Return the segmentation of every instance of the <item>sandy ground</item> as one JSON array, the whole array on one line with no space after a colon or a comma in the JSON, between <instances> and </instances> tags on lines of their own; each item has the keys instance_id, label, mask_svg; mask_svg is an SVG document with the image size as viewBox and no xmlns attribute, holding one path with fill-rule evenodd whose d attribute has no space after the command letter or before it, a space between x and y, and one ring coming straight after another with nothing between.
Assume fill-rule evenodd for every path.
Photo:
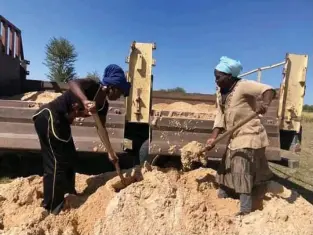
<instances>
[{"instance_id":1,"label":"sandy ground","mask_svg":"<svg viewBox=\"0 0 313 235\"><path fill-rule=\"evenodd\" d=\"M217 190L214 183L215 170L202 168L184 173L171 169L165 169L161 170L153 167L152 170L136 168L135 174L125 171L125 176L135 175L136 182L119 191L120 179L112 172L95 176L77 175L77 181L76 188L80 194L75 197L70 197L68 201L69 208L56 216L47 214L40 206L43 195L42 190L42 178L37 176L16 179L10 183L0 185L0 234L40 235L65 234L100 234L115 235L176 234L180 235L201 234L263 234L287 234L313 234L313 206L295 192L289 190L274 182L269 185L269 191L263 204L263 210L254 212L247 216L240 218L233 216L238 210L238 200L232 199L217 199Z\"/></svg>"}]
</instances>

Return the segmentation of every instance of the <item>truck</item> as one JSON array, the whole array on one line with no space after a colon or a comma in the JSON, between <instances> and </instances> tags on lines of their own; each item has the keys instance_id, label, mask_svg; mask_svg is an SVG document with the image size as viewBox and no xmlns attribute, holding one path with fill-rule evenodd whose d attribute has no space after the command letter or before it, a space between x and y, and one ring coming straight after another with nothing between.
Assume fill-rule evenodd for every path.
<instances>
[{"instance_id":1,"label":"truck","mask_svg":"<svg viewBox=\"0 0 313 235\"><path fill-rule=\"evenodd\" d=\"M156 104L163 103L184 102L192 105L203 104L216 105L216 94L198 94L175 92L157 91L153 90L153 83L154 79L152 70L157 61L153 58L153 52L156 48L156 43L143 43L135 41L131 43L129 54L125 59L128 64L127 79L132 84L129 97L109 102L110 106L106 125L114 149L119 156L121 168L129 168L147 161L153 165L163 166L169 161L180 156L182 147L194 139L204 144L212 131L214 116L209 117L200 113L195 114L190 110L181 111L169 110L157 110L153 108ZM34 91L39 92L47 91L62 92L69 88L66 83L26 79L30 74L26 67L31 63L24 58L21 30L0 15L1 28L0 53L0 157L10 163L10 158L18 159L10 169L22 168L22 175L35 165L29 163L33 156L40 155L40 146L31 117L39 105L35 101L11 99L16 95ZM258 81L261 81L261 71L283 65L281 85L277 88L277 94L268 111L261 119L269 137L270 145L266 151L267 160L277 162L286 162L283 152L293 153L301 151L301 137L302 133L301 122L302 109L305 92L306 74L308 59L307 55L287 53L283 61L277 64L261 68L242 74L241 78L254 72L258 74ZM92 169L92 173L114 170L113 165L109 163L106 157L106 151L99 138L92 118L76 119L72 126L72 135L80 157L80 165L84 168L83 172L88 172L87 168ZM226 148L226 141L222 142L208 153L208 158L217 160L222 158ZM297 166L297 158L287 158L288 166ZM25 164L29 167L17 167Z\"/></svg>"}]
</instances>

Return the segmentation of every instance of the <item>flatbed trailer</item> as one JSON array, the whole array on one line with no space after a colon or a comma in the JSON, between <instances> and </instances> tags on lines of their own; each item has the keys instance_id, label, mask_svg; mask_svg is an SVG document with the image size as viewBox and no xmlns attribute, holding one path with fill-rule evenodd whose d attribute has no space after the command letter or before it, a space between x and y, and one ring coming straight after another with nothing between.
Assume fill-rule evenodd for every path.
<instances>
[{"instance_id":1,"label":"flatbed trailer","mask_svg":"<svg viewBox=\"0 0 313 235\"><path fill-rule=\"evenodd\" d=\"M198 104L202 103L216 105L216 94L199 94L171 93L159 91L153 91L153 76L152 69L156 63L152 56L153 52L156 48L156 43L145 43L131 42L129 55L126 60L128 64L127 79L133 84L128 98L109 102L110 106L106 124L114 150L122 157L121 168L127 168L140 163L140 152L145 151L143 160L153 161L156 157L165 156L180 156L180 148L191 141L196 140L204 144L212 131L214 117L210 118L189 118L195 114L191 112L163 111L153 109L153 105L160 103L184 102L192 104ZM68 89L67 84L25 79L29 74L26 65L30 63L24 57L20 30L1 16L0 17L3 27L2 35L9 35L5 30L12 28L11 32L15 32L19 40L14 41L18 44L8 44L3 36L0 45L2 49L0 53L0 83L1 87L0 114L0 150L1 154L16 153L20 156L26 156L40 151L40 146L31 117L39 104L34 102L13 100L9 97L31 91L49 91L62 92ZM286 54L284 61L275 65L284 66L281 86L277 90L278 96L273 101L267 113L261 119L269 137L270 145L265 152L268 160L280 162L282 159L281 150L293 151L295 144L299 147L301 139L301 119L308 59L307 55ZM75 121L72 125L72 134L78 152L82 155L94 155L103 156L106 152L98 136L92 117ZM221 159L226 147L225 141L217 145L213 150L208 153L208 157L212 159ZM268 66L251 72L258 72L258 80L261 81L261 71L275 66ZM10 48L16 48L14 54ZM142 148L147 144L149 148Z\"/></svg>"}]
</instances>

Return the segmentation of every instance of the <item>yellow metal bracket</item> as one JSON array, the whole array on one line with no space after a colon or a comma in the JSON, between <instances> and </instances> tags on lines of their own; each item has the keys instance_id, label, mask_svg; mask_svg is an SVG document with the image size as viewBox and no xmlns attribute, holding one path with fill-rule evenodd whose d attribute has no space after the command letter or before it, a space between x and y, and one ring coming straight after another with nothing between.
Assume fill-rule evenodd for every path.
<instances>
[{"instance_id":1,"label":"yellow metal bracket","mask_svg":"<svg viewBox=\"0 0 313 235\"><path fill-rule=\"evenodd\" d=\"M126 120L129 122L145 123L149 124L150 114L150 108L152 92L152 85L153 87L152 78L152 67L155 66L155 61L152 57L152 51L157 48L155 43L139 43L134 41L130 47L130 52L128 57L126 57L126 61L129 65L128 71L126 74L128 81L132 84L129 97L127 97L126 106Z\"/></svg>"},{"instance_id":2,"label":"yellow metal bracket","mask_svg":"<svg viewBox=\"0 0 313 235\"><path fill-rule=\"evenodd\" d=\"M286 63L283 72L283 80L281 84L280 91L280 96L279 105L278 116L280 120L280 129L285 130L295 131L299 132L301 125L301 120L304 98L306 86L306 78L308 59L308 55L287 54L285 59Z\"/></svg>"}]
</instances>

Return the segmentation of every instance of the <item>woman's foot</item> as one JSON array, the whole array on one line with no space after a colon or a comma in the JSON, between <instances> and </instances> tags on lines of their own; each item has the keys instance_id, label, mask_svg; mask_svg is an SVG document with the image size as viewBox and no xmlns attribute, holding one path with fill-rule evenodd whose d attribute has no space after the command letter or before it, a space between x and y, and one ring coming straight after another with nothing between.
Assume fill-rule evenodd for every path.
<instances>
[{"instance_id":1,"label":"woman's foot","mask_svg":"<svg viewBox=\"0 0 313 235\"><path fill-rule=\"evenodd\" d=\"M248 212L240 212L242 211L238 212L235 214L236 217L248 215L250 213Z\"/></svg>"}]
</instances>

